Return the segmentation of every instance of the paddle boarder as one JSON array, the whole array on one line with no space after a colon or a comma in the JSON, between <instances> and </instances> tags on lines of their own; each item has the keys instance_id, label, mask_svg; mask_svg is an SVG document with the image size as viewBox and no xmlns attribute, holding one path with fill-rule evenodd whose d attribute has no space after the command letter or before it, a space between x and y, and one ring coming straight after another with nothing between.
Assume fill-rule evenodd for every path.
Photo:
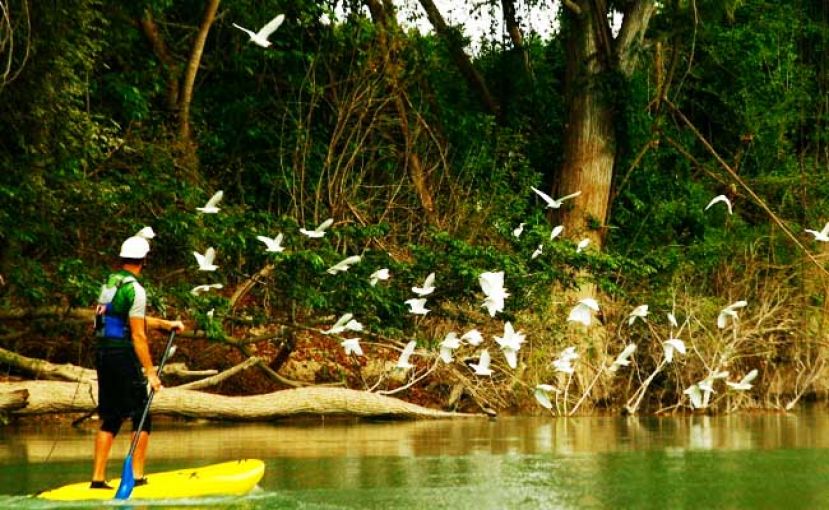
<instances>
[{"instance_id":1,"label":"paddle boarder","mask_svg":"<svg viewBox=\"0 0 829 510\"><path fill-rule=\"evenodd\" d=\"M146 236L136 235L123 242L119 253L121 268L108 276L101 289L95 314L96 350L96 368L98 379L98 412L101 424L95 440L91 488L112 489L106 482L106 466L113 441L125 419L132 418L133 434L139 434L133 460L133 470L136 486L145 485L144 464L151 429L151 420L149 414L141 431L136 431L148 398L147 383L156 391L161 390L161 383L152 362L146 332L153 329L183 331L184 325L180 320L173 321L146 316L146 293L138 278L145 264L150 247Z\"/></svg>"}]
</instances>

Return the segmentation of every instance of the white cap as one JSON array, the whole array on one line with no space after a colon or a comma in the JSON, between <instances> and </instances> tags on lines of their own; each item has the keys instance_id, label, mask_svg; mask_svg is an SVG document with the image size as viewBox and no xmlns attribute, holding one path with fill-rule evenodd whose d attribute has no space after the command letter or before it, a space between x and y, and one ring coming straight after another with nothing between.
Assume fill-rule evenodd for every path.
<instances>
[{"instance_id":1,"label":"white cap","mask_svg":"<svg viewBox=\"0 0 829 510\"><path fill-rule=\"evenodd\" d=\"M119 256L122 258L137 259L143 259L150 250L149 242L144 237L138 236L134 236L125 240L122 244Z\"/></svg>"}]
</instances>

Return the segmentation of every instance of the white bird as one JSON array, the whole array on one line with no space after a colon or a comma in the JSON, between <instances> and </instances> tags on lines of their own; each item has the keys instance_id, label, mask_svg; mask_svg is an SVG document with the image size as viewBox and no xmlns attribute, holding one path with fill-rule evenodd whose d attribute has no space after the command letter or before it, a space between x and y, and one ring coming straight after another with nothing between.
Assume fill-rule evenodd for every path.
<instances>
[{"instance_id":1,"label":"white bird","mask_svg":"<svg viewBox=\"0 0 829 510\"><path fill-rule=\"evenodd\" d=\"M805 229L805 232L809 233L813 235L815 239L813 240L824 242L829 242L829 222L827 222L821 231L817 231L809 229Z\"/></svg>"},{"instance_id":2,"label":"white bird","mask_svg":"<svg viewBox=\"0 0 829 510\"><path fill-rule=\"evenodd\" d=\"M718 379L724 379L728 377L729 373L728 371L717 371L710 374L704 379L697 383L698 387L705 392L704 399L704 403L706 406L711 393L714 393L713 384Z\"/></svg>"},{"instance_id":3,"label":"white bird","mask_svg":"<svg viewBox=\"0 0 829 510\"><path fill-rule=\"evenodd\" d=\"M361 256L357 255L353 255L348 257L344 259L332 266L327 269L327 273L334 275L339 272L346 272L353 265L360 262Z\"/></svg>"},{"instance_id":4,"label":"white bird","mask_svg":"<svg viewBox=\"0 0 829 510\"><path fill-rule=\"evenodd\" d=\"M546 208L552 208L557 209L561 207L564 201L574 198L580 195L582 192L580 191L564 196L558 199L554 199L547 194L537 189L537 188L532 187L530 188L547 203Z\"/></svg>"},{"instance_id":5,"label":"white bird","mask_svg":"<svg viewBox=\"0 0 829 510\"><path fill-rule=\"evenodd\" d=\"M215 193L208 201L203 207L196 207L197 210L203 213L209 214L213 214L218 213L219 209L217 206L223 197L223 191L221 190Z\"/></svg>"},{"instance_id":6,"label":"white bird","mask_svg":"<svg viewBox=\"0 0 829 510\"><path fill-rule=\"evenodd\" d=\"M749 373L744 376L739 382L726 381L726 385L735 390L740 391L745 391L750 390L753 386L752 381L757 378L758 373L758 369L752 369Z\"/></svg>"},{"instance_id":7,"label":"white bird","mask_svg":"<svg viewBox=\"0 0 829 510\"><path fill-rule=\"evenodd\" d=\"M598 303L592 298L586 298L579 301L571 310L566 321L578 322L588 327L590 326L594 312L598 312L599 308Z\"/></svg>"},{"instance_id":8,"label":"white bird","mask_svg":"<svg viewBox=\"0 0 829 510\"><path fill-rule=\"evenodd\" d=\"M590 244L590 238L586 238L578 242L576 249L576 253L580 253L582 251Z\"/></svg>"},{"instance_id":9,"label":"white bird","mask_svg":"<svg viewBox=\"0 0 829 510\"><path fill-rule=\"evenodd\" d=\"M497 312L503 311L505 298L510 296L504 287L504 271L497 272L487 272L480 274L478 280L482 290L486 297L482 306L487 309L491 317L494 317Z\"/></svg>"},{"instance_id":10,"label":"white bird","mask_svg":"<svg viewBox=\"0 0 829 510\"><path fill-rule=\"evenodd\" d=\"M715 204L719 202L725 203L728 209L728 214L733 214L732 205L729 199L724 195L718 195L709 202L705 209L706 211Z\"/></svg>"},{"instance_id":11,"label":"white bird","mask_svg":"<svg viewBox=\"0 0 829 510\"><path fill-rule=\"evenodd\" d=\"M190 291L192 295L198 295L202 293L210 291L212 289L220 289L224 286L220 283L214 283L216 284L211 284L199 285L195 287Z\"/></svg>"},{"instance_id":12,"label":"white bird","mask_svg":"<svg viewBox=\"0 0 829 510\"><path fill-rule=\"evenodd\" d=\"M481 333L476 329L472 329L461 336L461 340L467 341L470 345L475 346L480 345L483 341L483 337Z\"/></svg>"},{"instance_id":13,"label":"white bird","mask_svg":"<svg viewBox=\"0 0 829 510\"><path fill-rule=\"evenodd\" d=\"M250 41L262 47L266 48L272 45L268 38L273 32L277 30L284 20L284 14L279 14L257 32L254 32L250 30L233 23L232 25L248 34Z\"/></svg>"},{"instance_id":14,"label":"white bird","mask_svg":"<svg viewBox=\"0 0 829 510\"><path fill-rule=\"evenodd\" d=\"M408 369L414 367L409 361L410 356L412 355L416 346L416 341L412 340L404 348L396 365L396 368L404 369Z\"/></svg>"},{"instance_id":15,"label":"white bird","mask_svg":"<svg viewBox=\"0 0 829 510\"><path fill-rule=\"evenodd\" d=\"M461 346L461 342L456 332L449 332L440 344L439 356L445 363L449 364L454 360L453 356L453 352Z\"/></svg>"},{"instance_id":16,"label":"white bird","mask_svg":"<svg viewBox=\"0 0 829 510\"><path fill-rule=\"evenodd\" d=\"M412 287L411 290L416 294L421 297L429 295L433 293L435 289L434 283L435 277L435 273L433 272L426 277L422 286L423 287Z\"/></svg>"},{"instance_id":17,"label":"white bird","mask_svg":"<svg viewBox=\"0 0 829 510\"><path fill-rule=\"evenodd\" d=\"M469 365L474 371L476 375L488 376L492 376L492 371L489 367L491 362L491 358L489 353L487 349L483 349L480 354L478 363L470 363Z\"/></svg>"},{"instance_id":18,"label":"white bird","mask_svg":"<svg viewBox=\"0 0 829 510\"><path fill-rule=\"evenodd\" d=\"M558 393L558 390L554 386L547 384L538 384L535 388L534 392L534 396L538 402L541 406L547 409L552 409L553 405L548 395L552 392Z\"/></svg>"},{"instance_id":19,"label":"white bird","mask_svg":"<svg viewBox=\"0 0 829 510\"><path fill-rule=\"evenodd\" d=\"M509 366L514 369L517 368L517 354L525 340L525 336L523 333L517 332L514 329L510 321L504 323L504 331L503 336L494 336L495 340L500 346Z\"/></svg>"},{"instance_id":20,"label":"white bird","mask_svg":"<svg viewBox=\"0 0 829 510\"><path fill-rule=\"evenodd\" d=\"M353 314L349 313L345 313L339 318L331 328L323 332L325 335L338 334L347 331L363 331L363 326L360 322L353 319Z\"/></svg>"},{"instance_id":21,"label":"white bird","mask_svg":"<svg viewBox=\"0 0 829 510\"><path fill-rule=\"evenodd\" d=\"M535 259L536 258L542 254L543 244L539 244L537 248L535 250L531 255L531 259Z\"/></svg>"},{"instance_id":22,"label":"white bird","mask_svg":"<svg viewBox=\"0 0 829 510\"><path fill-rule=\"evenodd\" d=\"M321 238L325 236L326 231L334 222L333 218L329 218L323 222L313 230L309 230L302 228L299 229L300 233L310 238Z\"/></svg>"},{"instance_id":23,"label":"white bird","mask_svg":"<svg viewBox=\"0 0 829 510\"><path fill-rule=\"evenodd\" d=\"M576 360L579 356L574 347L571 346L566 348L552 364L556 371L569 374L574 374L574 368L571 363Z\"/></svg>"},{"instance_id":24,"label":"white bird","mask_svg":"<svg viewBox=\"0 0 829 510\"><path fill-rule=\"evenodd\" d=\"M156 235L154 231L151 226L145 226L134 235L137 237L141 237L147 240L153 239Z\"/></svg>"},{"instance_id":25,"label":"white bird","mask_svg":"<svg viewBox=\"0 0 829 510\"><path fill-rule=\"evenodd\" d=\"M684 390L683 393L689 396L690 403L692 408L698 409L703 407L703 397L702 392L698 384L694 384Z\"/></svg>"},{"instance_id":26,"label":"white bird","mask_svg":"<svg viewBox=\"0 0 829 510\"><path fill-rule=\"evenodd\" d=\"M376 285L380 280L387 281L390 277L390 273L388 268L382 268L372 273L369 278L369 282L372 287L376 286Z\"/></svg>"},{"instance_id":27,"label":"white bird","mask_svg":"<svg viewBox=\"0 0 829 510\"><path fill-rule=\"evenodd\" d=\"M724 329L727 325L728 317L731 317L735 322L738 318L736 310L744 307L748 304L745 300L740 300L729 305L720 311L717 320L717 325L719 329Z\"/></svg>"},{"instance_id":28,"label":"white bird","mask_svg":"<svg viewBox=\"0 0 829 510\"><path fill-rule=\"evenodd\" d=\"M549 240L552 240L559 236L563 231L564 230L564 226L562 225L558 225L552 229Z\"/></svg>"},{"instance_id":29,"label":"white bird","mask_svg":"<svg viewBox=\"0 0 829 510\"><path fill-rule=\"evenodd\" d=\"M512 231L513 236L519 239L523 232L524 226L527 224L522 222L521 224Z\"/></svg>"},{"instance_id":30,"label":"white bird","mask_svg":"<svg viewBox=\"0 0 829 510\"><path fill-rule=\"evenodd\" d=\"M667 316L668 320L670 324L673 328L677 328L678 327L678 323L676 318L674 314L668 311Z\"/></svg>"},{"instance_id":31,"label":"white bird","mask_svg":"<svg viewBox=\"0 0 829 510\"><path fill-rule=\"evenodd\" d=\"M673 359L674 352L678 352L683 355L687 354L686 353L686 347L684 343L681 339L674 338L670 338L663 342L663 349L666 363L671 363Z\"/></svg>"},{"instance_id":32,"label":"white bird","mask_svg":"<svg viewBox=\"0 0 829 510\"><path fill-rule=\"evenodd\" d=\"M363 356L363 352L361 347L359 343L360 338L348 338L339 343L344 349L346 355L354 354L358 356Z\"/></svg>"},{"instance_id":33,"label":"white bird","mask_svg":"<svg viewBox=\"0 0 829 510\"><path fill-rule=\"evenodd\" d=\"M273 238L266 237L261 235L256 237L259 241L263 242L266 246L266 251L269 252L278 253L284 251L285 248L281 245L283 238L283 234L279 233Z\"/></svg>"},{"instance_id":34,"label":"white bird","mask_svg":"<svg viewBox=\"0 0 829 510\"><path fill-rule=\"evenodd\" d=\"M404 301L404 303L409 305L410 309L409 312L416 315L426 315L430 310L425 308L426 298L415 298Z\"/></svg>"},{"instance_id":35,"label":"white bird","mask_svg":"<svg viewBox=\"0 0 829 510\"><path fill-rule=\"evenodd\" d=\"M196 259L199 267L199 271L214 271L219 267L213 263L215 258L216 253L214 247L209 247L204 254L194 251L192 252Z\"/></svg>"},{"instance_id":36,"label":"white bird","mask_svg":"<svg viewBox=\"0 0 829 510\"><path fill-rule=\"evenodd\" d=\"M628 324L631 325L638 319L645 321L648 314L649 305L644 304L636 307L634 309L628 316Z\"/></svg>"},{"instance_id":37,"label":"white bird","mask_svg":"<svg viewBox=\"0 0 829 510\"><path fill-rule=\"evenodd\" d=\"M214 315L215 308L211 308L206 314L206 315L209 319L213 319Z\"/></svg>"},{"instance_id":38,"label":"white bird","mask_svg":"<svg viewBox=\"0 0 829 510\"><path fill-rule=\"evenodd\" d=\"M615 373L621 367L625 366L629 366L631 362L629 358L636 350L638 346L634 343L629 343L624 349L616 358L608 369L610 373Z\"/></svg>"}]
</instances>

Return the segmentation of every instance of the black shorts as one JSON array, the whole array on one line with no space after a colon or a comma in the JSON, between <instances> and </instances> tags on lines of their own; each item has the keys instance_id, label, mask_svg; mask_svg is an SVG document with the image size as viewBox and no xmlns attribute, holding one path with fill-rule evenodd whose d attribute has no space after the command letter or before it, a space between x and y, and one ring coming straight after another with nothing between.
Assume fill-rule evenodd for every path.
<instances>
[{"instance_id":1,"label":"black shorts","mask_svg":"<svg viewBox=\"0 0 829 510\"><path fill-rule=\"evenodd\" d=\"M98 378L98 412L102 422L101 429L116 436L124 419L131 418L133 423L133 430L136 430L148 401L147 380L142 371L141 366L131 345L124 348L98 348L96 352L96 367ZM151 428L151 421L148 414L142 430L150 432Z\"/></svg>"}]
</instances>

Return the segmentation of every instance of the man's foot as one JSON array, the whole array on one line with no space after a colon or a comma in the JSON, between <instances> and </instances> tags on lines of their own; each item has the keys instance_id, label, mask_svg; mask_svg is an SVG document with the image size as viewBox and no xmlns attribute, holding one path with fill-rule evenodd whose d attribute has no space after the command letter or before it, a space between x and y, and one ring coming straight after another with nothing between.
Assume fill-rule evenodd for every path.
<instances>
[{"instance_id":1,"label":"man's foot","mask_svg":"<svg viewBox=\"0 0 829 510\"><path fill-rule=\"evenodd\" d=\"M109 490L113 489L113 487L107 484L106 481L96 481L92 480L90 484L90 488L93 489L109 489Z\"/></svg>"},{"instance_id":2,"label":"man's foot","mask_svg":"<svg viewBox=\"0 0 829 510\"><path fill-rule=\"evenodd\" d=\"M142 477L140 478L136 478L134 482L134 486L136 487L146 485L148 484L148 481L146 477Z\"/></svg>"}]
</instances>

